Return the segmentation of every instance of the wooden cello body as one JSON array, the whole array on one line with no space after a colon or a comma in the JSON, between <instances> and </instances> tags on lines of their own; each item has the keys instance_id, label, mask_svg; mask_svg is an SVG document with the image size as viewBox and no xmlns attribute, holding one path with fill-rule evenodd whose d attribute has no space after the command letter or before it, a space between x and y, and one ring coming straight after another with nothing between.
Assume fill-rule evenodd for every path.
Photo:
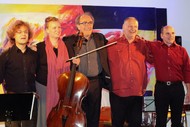
<instances>
[{"instance_id":1,"label":"wooden cello body","mask_svg":"<svg viewBox=\"0 0 190 127\"><path fill-rule=\"evenodd\" d=\"M70 72L67 72L60 75L58 79L58 84L59 100L56 106L53 108L48 116L47 123L47 127L86 127L86 117L84 112L83 111L81 106L83 98L84 98L87 92L88 88L89 82L88 78L81 73L80 72L76 72L76 64L72 64L72 68ZM78 32L78 41L74 44L76 44L74 50L77 55L82 46L82 44L84 40L83 33Z\"/></svg>"},{"instance_id":2,"label":"wooden cello body","mask_svg":"<svg viewBox=\"0 0 190 127\"><path fill-rule=\"evenodd\" d=\"M71 72L62 73L58 79L58 89L60 98L56 106L53 108L48 116L47 123L47 127L85 127L86 125L86 118L85 114L82 109L82 106L81 108L82 101L86 94L88 89L88 82L89 82L86 76L85 77L82 73L76 72L76 66L75 63L72 67L72 68Z\"/></svg>"}]
</instances>

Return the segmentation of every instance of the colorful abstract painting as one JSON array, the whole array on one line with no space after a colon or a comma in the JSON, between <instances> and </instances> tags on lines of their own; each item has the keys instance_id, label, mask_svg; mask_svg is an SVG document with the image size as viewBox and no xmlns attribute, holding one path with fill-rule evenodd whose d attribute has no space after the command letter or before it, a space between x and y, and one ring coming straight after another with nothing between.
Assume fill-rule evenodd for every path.
<instances>
[{"instance_id":1,"label":"colorful abstract painting","mask_svg":"<svg viewBox=\"0 0 190 127\"><path fill-rule=\"evenodd\" d=\"M157 29L155 8L146 8L124 7L111 7L99 6L65 5L48 5L26 4L0 4L0 18L1 16L0 25L0 46L1 52L11 46L6 36L6 31L8 27L16 20L23 20L28 22L32 28L34 35L32 39L30 44L35 44L43 40L45 35L44 30L44 21L46 17L50 16L54 16L59 18L61 22L62 28L62 36L68 36L66 35L76 34L77 32L75 25L75 19L78 15L83 13L87 11L91 12L95 18L94 31L97 32L103 33L108 40L110 40L117 37L121 35L121 30L124 19L130 16L136 17L139 21L139 35L145 39L152 40L156 39L157 33L156 29ZM154 67L148 64L147 63L148 68L147 73L148 71L148 77L149 83L146 90L153 90L155 82L155 76Z\"/></svg>"}]
</instances>

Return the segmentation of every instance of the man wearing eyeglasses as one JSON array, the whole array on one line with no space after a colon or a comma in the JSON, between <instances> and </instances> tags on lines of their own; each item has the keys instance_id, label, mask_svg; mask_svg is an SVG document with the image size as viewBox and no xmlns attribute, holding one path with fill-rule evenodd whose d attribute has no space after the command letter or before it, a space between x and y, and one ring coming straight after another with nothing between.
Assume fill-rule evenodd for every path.
<instances>
[{"instance_id":1,"label":"man wearing eyeglasses","mask_svg":"<svg viewBox=\"0 0 190 127\"><path fill-rule=\"evenodd\" d=\"M82 107L86 114L87 122L87 127L98 127L99 125L100 108L101 104L101 94L102 86L110 83L110 76L107 58L107 54L106 49L102 49L102 50L97 51L84 56L80 58L80 63L78 67L78 71L82 73L88 77L89 81L89 88L86 96L83 100L82 105ZM75 21L77 29L79 30L79 34L77 35L73 35L66 37L62 38L65 43L68 49L69 55L69 57L73 57L100 47L105 45L107 42L103 34L99 33L93 33L94 19L90 12L87 12L83 14L78 16ZM82 43L78 51L75 50L78 42L81 41L82 38ZM83 35L83 37L82 37L78 35Z\"/></svg>"}]
</instances>

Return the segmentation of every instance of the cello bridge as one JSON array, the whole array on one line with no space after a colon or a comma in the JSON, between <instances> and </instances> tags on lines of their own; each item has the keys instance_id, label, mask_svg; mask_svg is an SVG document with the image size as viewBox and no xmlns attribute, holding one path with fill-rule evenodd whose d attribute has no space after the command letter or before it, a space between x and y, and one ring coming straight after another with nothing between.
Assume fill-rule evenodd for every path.
<instances>
[{"instance_id":1,"label":"cello bridge","mask_svg":"<svg viewBox=\"0 0 190 127\"><path fill-rule=\"evenodd\" d=\"M63 104L63 108L68 108L72 109L72 106L64 105Z\"/></svg>"}]
</instances>

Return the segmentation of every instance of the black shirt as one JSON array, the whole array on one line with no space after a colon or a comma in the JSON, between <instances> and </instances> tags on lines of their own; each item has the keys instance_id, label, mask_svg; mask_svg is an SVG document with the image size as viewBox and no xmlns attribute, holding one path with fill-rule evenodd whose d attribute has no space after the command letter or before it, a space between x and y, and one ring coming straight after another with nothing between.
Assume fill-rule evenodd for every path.
<instances>
[{"instance_id":1,"label":"black shirt","mask_svg":"<svg viewBox=\"0 0 190 127\"><path fill-rule=\"evenodd\" d=\"M45 42L39 42L37 45L37 64L36 77L36 81L45 86L47 86L47 82L48 68L47 58L46 49L45 49L46 47ZM57 48L53 48L53 49L55 53L57 57L58 55L58 50Z\"/></svg>"},{"instance_id":2,"label":"black shirt","mask_svg":"<svg viewBox=\"0 0 190 127\"><path fill-rule=\"evenodd\" d=\"M35 92L35 74L36 66L37 56L36 52L27 47L26 51L23 53L22 54L21 50L16 47L16 45L13 46L6 51L1 54L0 57L0 83L4 82L5 80L5 87L6 91L11 92L18 92L16 93L25 92Z\"/></svg>"}]
</instances>

